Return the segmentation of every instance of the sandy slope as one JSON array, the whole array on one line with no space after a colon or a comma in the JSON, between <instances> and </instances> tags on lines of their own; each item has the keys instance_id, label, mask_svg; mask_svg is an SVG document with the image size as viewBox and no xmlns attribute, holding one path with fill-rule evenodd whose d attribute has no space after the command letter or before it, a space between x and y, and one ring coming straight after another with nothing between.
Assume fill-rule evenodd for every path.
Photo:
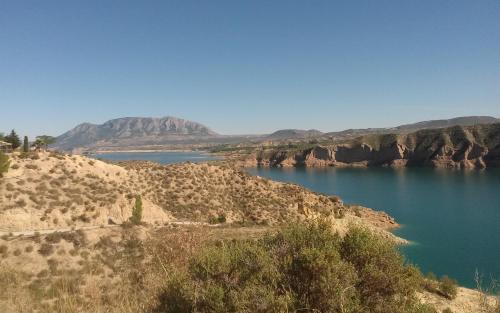
<instances>
[{"instance_id":1,"label":"sandy slope","mask_svg":"<svg viewBox=\"0 0 500 313\"><path fill-rule=\"evenodd\" d=\"M133 174L123 168L77 155L70 156L44 152L39 154L34 158L22 158L17 154L11 156L11 169L0 181L0 231L18 231L47 229L108 224L110 219L117 223L121 223L129 218L134 201L133 195L139 192L132 188ZM144 199L144 220L150 222L162 222L171 220L171 216L148 199Z\"/></svg>"},{"instance_id":2,"label":"sandy slope","mask_svg":"<svg viewBox=\"0 0 500 313\"><path fill-rule=\"evenodd\" d=\"M107 163L82 156L43 152L26 159L17 154L11 156L12 162L11 169L0 182L0 232L66 229L72 227L97 226L122 223L130 218L135 195L141 195L143 200L143 221L154 224L162 224L175 220L201 222L206 223L223 215L228 222L271 225L301 219L328 216L341 233L351 224L369 227L387 237L395 237L387 231L398 225L385 214L362 208L352 208L343 204L338 198L317 194L296 185L280 183L253 176L230 167L212 164L199 164L187 163L164 166L149 162L127 162L119 165Z\"/></svg>"}]
</instances>

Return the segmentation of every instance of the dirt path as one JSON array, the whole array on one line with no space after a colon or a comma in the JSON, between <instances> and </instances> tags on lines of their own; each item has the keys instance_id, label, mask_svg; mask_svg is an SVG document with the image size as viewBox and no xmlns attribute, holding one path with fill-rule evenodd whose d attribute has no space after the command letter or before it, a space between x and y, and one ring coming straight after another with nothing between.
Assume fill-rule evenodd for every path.
<instances>
[{"instance_id":1,"label":"dirt path","mask_svg":"<svg viewBox=\"0 0 500 313\"><path fill-rule=\"evenodd\" d=\"M9 232L7 231L0 231L0 236L21 237L30 237L36 234L44 235L59 232L68 232L80 230L89 230L103 228L117 227L121 227L121 224L114 224L110 225L104 225L86 226L66 228L46 229L29 230ZM160 226L154 226L157 227L163 227L168 225L191 226L204 226L217 227L221 224L209 224L204 222L186 221L172 221Z\"/></svg>"}]
</instances>

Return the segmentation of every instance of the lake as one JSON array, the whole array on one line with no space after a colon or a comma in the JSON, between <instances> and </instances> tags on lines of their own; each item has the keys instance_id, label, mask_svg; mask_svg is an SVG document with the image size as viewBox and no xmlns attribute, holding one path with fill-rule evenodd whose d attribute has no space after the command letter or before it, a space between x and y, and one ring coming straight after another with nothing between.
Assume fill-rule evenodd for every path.
<instances>
[{"instance_id":1,"label":"lake","mask_svg":"<svg viewBox=\"0 0 500 313\"><path fill-rule=\"evenodd\" d=\"M456 279L464 286L475 287L474 274L476 269L488 280L492 276L500 279L500 170L471 171L442 169L416 168L393 169L389 168L327 168L323 169L301 168L282 169L278 168L259 168L247 170L251 173L279 181L296 183L315 191L332 195L338 195L347 203L358 204L386 212L395 218L403 226L394 233L413 242L412 244L401 248L406 257L426 272L431 271L438 275L446 274ZM202 152L143 152L123 153L112 153L98 154L94 157L115 160L148 160L164 164L188 161L199 162L218 159Z\"/></svg>"},{"instance_id":2,"label":"lake","mask_svg":"<svg viewBox=\"0 0 500 313\"><path fill-rule=\"evenodd\" d=\"M339 196L347 203L358 204L386 212L395 218L403 226L394 233L413 242L413 244L403 247L402 251L411 262L416 264L425 272L431 271L438 275L446 274L456 279L464 286L475 287L474 274L476 269L489 281L490 277L500 278L500 170L468 171L443 169L415 168L394 169L388 168L330 168L322 169L300 168L285 169L277 168L250 169L250 173L270 178L274 180L299 184L317 192Z\"/></svg>"},{"instance_id":3,"label":"lake","mask_svg":"<svg viewBox=\"0 0 500 313\"><path fill-rule=\"evenodd\" d=\"M168 152L120 152L98 153L92 155L92 157L114 161L139 160L145 160L155 162L162 164L180 163L188 161L193 162L202 162L215 160L220 159L204 152L193 151L185 152Z\"/></svg>"}]
</instances>

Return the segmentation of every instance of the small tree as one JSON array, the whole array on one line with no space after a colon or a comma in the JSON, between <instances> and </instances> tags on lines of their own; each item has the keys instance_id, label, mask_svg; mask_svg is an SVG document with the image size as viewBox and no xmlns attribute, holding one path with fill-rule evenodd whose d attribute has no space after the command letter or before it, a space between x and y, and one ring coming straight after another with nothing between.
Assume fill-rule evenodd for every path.
<instances>
[{"instance_id":1,"label":"small tree","mask_svg":"<svg viewBox=\"0 0 500 313\"><path fill-rule=\"evenodd\" d=\"M12 148L15 149L21 146L21 142L19 137L15 131L16 130L12 130L10 134L4 138L6 142L7 142L12 144Z\"/></svg>"},{"instance_id":2,"label":"small tree","mask_svg":"<svg viewBox=\"0 0 500 313\"><path fill-rule=\"evenodd\" d=\"M28 137L26 136L24 136L23 148L23 152L27 153L28 151L29 153L29 144Z\"/></svg>"},{"instance_id":3,"label":"small tree","mask_svg":"<svg viewBox=\"0 0 500 313\"><path fill-rule=\"evenodd\" d=\"M10 166L10 161L8 156L1 152L0 153L0 177L2 177L4 173L6 173L8 170Z\"/></svg>"},{"instance_id":4,"label":"small tree","mask_svg":"<svg viewBox=\"0 0 500 313\"><path fill-rule=\"evenodd\" d=\"M37 149L41 149L42 147L46 149L47 149L49 145L55 143L56 139L56 138L51 136L45 135L40 135L42 136L37 136L35 141L34 145L36 148Z\"/></svg>"},{"instance_id":5,"label":"small tree","mask_svg":"<svg viewBox=\"0 0 500 313\"><path fill-rule=\"evenodd\" d=\"M137 195L135 199L135 204L133 209L132 210L132 215L130 218L130 222L135 225L139 225L141 223L142 217L142 200L140 195Z\"/></svg>"}]
</instances>

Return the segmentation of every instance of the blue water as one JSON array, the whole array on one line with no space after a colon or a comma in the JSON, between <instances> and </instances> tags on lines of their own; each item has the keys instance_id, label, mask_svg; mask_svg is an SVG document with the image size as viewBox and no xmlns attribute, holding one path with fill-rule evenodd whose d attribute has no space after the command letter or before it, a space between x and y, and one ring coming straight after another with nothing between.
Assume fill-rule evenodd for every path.
<instances>
[{"instance_id":1,"label":"blue water","mask_svg":"<svg viewBox=\"0 0 500 313\"><path fill-rule=\"evenodd\" d=\"M202 162L214 160L217 160L218 158L202 152L192 151L194 152L121 152L103 153L99 153L94 155L95 158L104 159L115 161L138 160L145 160L155 162L162 164L180 163L185 161L196 162Z\"/></svg>"},{"instance_id":2,"label":"blue water","mask_svg":"<svg viewBox=\"0 0 500 313\"><path fill-rule=\"evenodd\" d=\"M322 193L339 195L346 203L357 204L385 211L404 226L395 232L414 243L401 249L409 261L416 264L425 272L431 271L439 275L446 274L458 280L463 286L474 287L474 275L476 268L488 281L491 276L500 278L500 170L475 171L443 170L424 168L411 168L401 169L379 168L357 169L350 168L342 169L331 168L323 169L294 169L261 168L249 170L251 173L279 181L292 182Z\"/></svg>"}]
</instances>

